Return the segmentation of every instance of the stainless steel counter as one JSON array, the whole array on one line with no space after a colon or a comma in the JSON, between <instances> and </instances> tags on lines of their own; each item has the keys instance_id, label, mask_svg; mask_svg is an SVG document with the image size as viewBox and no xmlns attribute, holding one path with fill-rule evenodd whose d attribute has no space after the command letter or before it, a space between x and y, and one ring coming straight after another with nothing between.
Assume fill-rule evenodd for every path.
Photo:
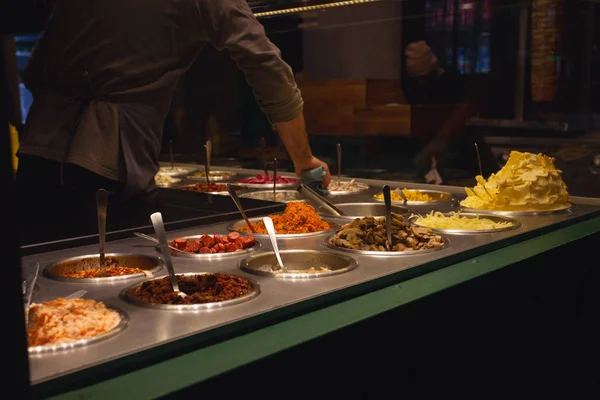
<instances>
[{"instance_id":1,"label":"stainless steel counter","mask_svg":"<svg viewBox=\"0 0 600 400\"><path fill-rule=\"evenodd\" d=\"M40 275L38 281L39 291L32 300L37 302L67 295L81 289L88 290L86 297L104 302L125 312L129 318L129 326L120 333L104 341L81 348L48 354L30 355L31 384L43 382L163 344L194 335L237 321L278 309L335 291L405 270L418 269L429 263L471 250L494 244L505 245L507 238L514 238L514 242L519 241L519 236L543 228L549 228L600 212L600 199L572 198L573 207L570 212L539 216L520 216L514 217L522 223L517 229L495 233L460 235L444 235L450 243L443 250L422 254L416 253L411 255L379 257L343 252L339 253L352 256L359 263L358 267L342 274L312 279L287 280L250 274L239 269L239 264L248 254L207 261L180 257L173 257L176 273L205 272L223 272L251 278L260 284L261 294L249 301L229 307L207 310L179 312L144 308L133 305L119 298L121 291L140 280L109 284L59 282ZM440 189L440 186L361 179L372 186L370 190L361 194L332 197L333 203L373 201L372 194L379 192L384 183L393 188L404 187L419 189ZM42 267L63 259L77 256L97 254L97 246L81 247L24 257L22 265L31 265L39 262ZM134 237L129 239L107 242L106 251L112 253L135 253L156 255L155 245L143 239ZM327 235L319 235L308 238L280 239L279 244L280 249L304 249L337 251L323 245ZM205 232L227 233L228 222L176 231L167 232L169 237L190 236ZM443 186L443 190L452 193L460 199L464 198L464 188ZM434 209L442 211L458 210L454 204L446 203ZM272 250L269 240L260 238L263 252ZM431 209L427 206L412 206L414 212L425 213ZM247 174L256 174L262 171L220 168ZM162 270L157 276L167 275L167 270Z\"/></svg>"}]
</instances>

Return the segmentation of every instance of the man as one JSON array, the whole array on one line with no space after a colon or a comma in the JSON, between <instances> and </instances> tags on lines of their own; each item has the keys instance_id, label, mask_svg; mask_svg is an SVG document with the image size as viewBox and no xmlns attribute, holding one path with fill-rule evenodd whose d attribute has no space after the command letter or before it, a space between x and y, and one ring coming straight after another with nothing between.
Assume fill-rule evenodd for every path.
<instances>
[{"instance_id":1,"label":"man","mask_svg":"<svg viewBox=\"0 0 600 400\"><path fill-rule=\"evenodd\" d=\"M261 24L255 19L245 0L85 0L58 0L27 66L24 81L34 98L21 138L17 184L26 199L45 189L62 195L62 201L73 204L72 197L80 199L75 205L89 202L96 190L102 187L115 194L115 199L133 204L152 202L157 191L153 178L158 170L163 125L177 82L197 57L205 44L210 43L220 50L226 49L247 78L262 109L274 125L293 161L296 174L322 166L328 172L323 183L328 184L330 177L327 165L312 154L305 128L302 99L290 67L281 59L279 50L268 39ZM26 192L32 184L36 190Z\"/></svg>"},{"instance_id":2,"label":"man","mask_svg":"<svg viewBox=\"0 0 600 400\"><path fill-rule=\"evenodd\" d=\"M437 58L425 41L416 41L409 44L405 50L406 62L406 71L409 78L408 93L410 102L414 104L459 104L452 116L446 120L440 129L414 157L413 162L420 171L428 171L432 166L432 157L443 163L448 161L452 149L458 154L460 167L467 170L474 169L478 175L476 153L474 142L478 142L483 170L487 173L496 172L500 167L491 150L483 141L482 137L473 133L469 136L464 135L464 126L467 120L477 113L477 104L478 88L472 87L465 88L465 83L461 75L453 68L440 66Z\"/></svg>"}]
</instances>

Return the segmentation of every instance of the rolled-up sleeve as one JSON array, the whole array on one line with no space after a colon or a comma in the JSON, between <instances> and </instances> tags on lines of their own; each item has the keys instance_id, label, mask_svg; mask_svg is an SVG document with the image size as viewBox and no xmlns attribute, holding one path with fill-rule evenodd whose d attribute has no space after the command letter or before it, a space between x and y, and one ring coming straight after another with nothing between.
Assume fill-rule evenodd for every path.
<instances>
[{"instance_id":1,"label":"rolled-up sleeve","mask_svg":"<svg viewBox=\"0 0 600 400\"><path fill-rule=\"evenodd\" d=\"M196 0L203 31L212 45L219 50L227 49L239 68L244 73L249 84L252 88L256 99L261 108L272 123L283 122L291 120L298 116L303 110L303 102L302 97L291 68L281 57L280 51L268 38L261 23L255 18L246 0Z\"/></svg>"}]
</instances>

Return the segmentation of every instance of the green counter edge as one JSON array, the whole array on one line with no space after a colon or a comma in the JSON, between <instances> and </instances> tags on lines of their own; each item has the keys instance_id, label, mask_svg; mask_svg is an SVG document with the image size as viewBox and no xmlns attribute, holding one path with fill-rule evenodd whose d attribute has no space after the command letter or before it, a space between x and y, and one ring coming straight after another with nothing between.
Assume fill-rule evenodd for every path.
<instances>
[{"instance_id":1,"label":"green counter edge","mask_svg":"<svg viewBox=\"0 0 600 400\"><path fill-rule=\"evenodd\" d=\"M385 288L366 294L208 346L165 361L112 378L86 387L57 395L50 399L87 399L117 397L127 393L129 399L156 398L204 381L226 372L317 338L324 335L451 287L593 234L600 232L600 217L593 218L520 242L510 245ZM203 360L212 360L208 364Z\"/></svg>"}]
</instances>

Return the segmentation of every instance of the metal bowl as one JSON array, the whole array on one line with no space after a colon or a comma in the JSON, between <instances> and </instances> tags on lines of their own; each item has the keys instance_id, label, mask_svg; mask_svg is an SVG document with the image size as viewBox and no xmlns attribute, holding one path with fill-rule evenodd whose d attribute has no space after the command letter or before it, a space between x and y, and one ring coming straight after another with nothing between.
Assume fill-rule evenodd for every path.
<instances>
[{"instance_id":1,"label":"metal bowl","mask_svg":"<svg viewBox=\"0 0 600 400\"><path fill-rule=\"evenodd\" d=\"M332 252L312 250L284 250L280 252L283 263L286 267L286 271L282 271L274 272L272 267L278 265L274 252L256 254L244 259L240 262L239 267L244 271L253 274L284 279L301 279L318 278L341 274L353 270L358 266L358 262L351 257L344 255ZM315 271L306 271L313 267ZM323 267L328 270L320 270Z\"/></svg>"},{"instance_id":2,"label":"metal bowl","mask_svg":"<svg viewBox=\"0 0 600 400\"><path fill-rule=\"evenodd\" d=\"M197 193L202 193L218 195L224 195L229 196L229 192L227 191L204 192L200 191L192 190L189 190L187 189L195 187L195 184L191 184L187 185L184 185L179 187L178 189L181 190Z\"/></svg>"},{"instance_id":3,"label":"metal bowl","mask_svg":"<svg viewBox=\"0 0 600 400\"><path fill-rule=\"evenodd\" d=\"M121 291L120 297L124 300L131 304L146 308L163 310L184 311L194 311L221 308L236 305L250 300L258 296L261 292L260 285L255 281L251 279L245 278L249 281L252 287L252 291L246 295L230 300L216 302L197 304L179 304L175 305L171 304L160 304L143 301L138 299L133 296L133 291L144 282L140 282L135 284ZM188 273L176 274L187 276L210 274L206 272L201 272L197 273ZM159 277L154 279L162 279L165 277Z\"/></svg>"},{"instance_id":4,"label":"metal bowl","mask_svg":"<svg viewBox=\"0 0 600 400\"><path fill-rule=\"evenodd\" d=\"M228 258L233 256L237 256L255 252L261 249L262 245L260 241L256 240L254 245L250 248L245 249L234 252L218 253L192 253L184 252L170 251L170 255L174 257L178 257L196 259L215 259ZM192 239L197 239L202 238L203 234L188 236L180 236L177 238ZM156 249L160 254L160 246L156 245ZM169 241L175 239L169 239Z\"/></svg>"},{"instance_id":5,"label":"metal bowl","mask_svg":"<svg viewBox=\"0 0 600 400\"><path fill-rule=\"evenodd\" d=\"M333 235L331 235L324 240L323 243L326 247L340 251L348 252L357 254L384 257L409 256L428 254L434 252L447 248L450 244L448 239L443 236L444 244L441 246L430 249L419 250L413 251L376 251L364 250L352 249L341 247L334 245L329 242Z\"/></svg>"},{"instance_id":6,"label":"metal bowl","mask_svg":"<svg viewBox=\"0 0 600 400\"><path fill-rule=\"evenodd\" d=\"M271 190L273 189L273 183L258 184L252 183L245 183L238 181L234 184L237 186L243 187L248 189ZM298 187L300 183L299 178L297 181L288 183L276 183L276 189L294 189ZM298 178L288 177L285 178L291 178L296 179Z\"/></svg>"},{"instance_id":7,"label":"metal bowl","mask_svg":"<svg viewBox=\"0 0 600 400\"><path fill-rule=\"evenodd\" d=\"M171 181L169 182L162 183L158 181L157 182L155 177L155 182L158 187L163 187L165 188L172 187L182 182L182 180L181 178L177 178L171 177Z\"/></svg>"},{"instance_id":8,"label":"metal bowl","mask_svg":"<svg viewBox=\"0 0 600 400\"><path fill-rule=\"evenodd\" d=\"M508 222L513 225L495 229L478 230L458 229L436 228L418 224L414 222L419 216L411 216L408 221L412 224L423 227L428 228L437 233L450 234L467 234L490 233L502 232L516 229L520 227L521 223L516 219L503 216L499 216L490 214L474 213L464 213L460 212L461 217L473 218L480 217L488 219L494 222ZM452 213L444 213L444 216L448 217L452 216Z\"/></svg>"},{"instance_id":9,"label":"metal bowl","mask_svg":"<svg viewBox=\"0 0 600 400\"><path fill-rule=\"evenodd\" d=\"M434 199L430 201L414 201L408 200L406 203L407 206L411 205L414 206L428 205L441 203L450 202L454 201L455 197L454 195L448 192L432 190L412 189L407 190L417 190L421 193L428 195ZM391 202L394 204L404 204L404 200L397 200ZM384 202L384 199L378 199L374 197L374 201Z\"/></svg>"},{"instance_id":10,"label":"metal bowl","mask_svg":"<svg viewBox=\"0 0 600 400\"><path fill-rule=\"evenodd\" d=\"M235 172L225 171L210 171L209 176L209 182L227 181L235 177L239 174ZM196 171L194 174L186 176L187 179L194 180L201 180L206 181L206 175L204 171Z\"/></svg>"},{"instance_id":11,"label":"metal bowl","mask_svg":"<svg viewBox=\"0 0 600 400\"><path fill-rule=\"evenodd\" d=\"M370 189L370 186L364 183L359 182L354 182L354 184L358 186L356 190L334 190L328 189L329 195L334 196L336 196L349 195L362 193ZM348 180L342 180L342 183L350 183L350 181Z\"/></svg>"},{"instance_id":12,"label":"metal bowl","mask_svg":"<svg viewBox=\"0 0 600 400\"><path fill-rule=\"evenodd\" d=\"M197 170L197 168L178 166L176 165L172 167L170 166L162 166L160 167L158 172L157 173L162 175L177 176L181 176L189 174Z\"/></svg>"},{"instance_id":13,"label":"metal bowl","mask_svg":"<svg viewBox=\"0 0 600 400\"><path fill-rule=\"evenodd\" d=\"M341 217L335 216L335 218L349 220L353 220L357 218L369 217L384 218L386 214L385 204L379 203L368 203L345 203L335 204L335 206L345 213L347 214ZM406 217L410 216L413 213L411 209L407 207L398 205L391 205L391 211ZM325 208L319 208L317 212L321 215L334 217L332 215L327 213Z\"/></svg>"},{"instance_id":14,"label":"metal bowl","mask_svg":"<svg viewBox=\"0 0 600 400\"><path fill-rule=\"evenodd\" d=\"M267 190L263 191L257 191L244 193L239 195L239 197L261 200L279 202L286 203L291 201L300 202L307 202L307 199L303 197L301 193L296 190L288 190L276 191L276 198L274 199L272 190Z\"/></svg>"},{"instance_id":15,"label":"metal bowl","mask_svg":"<svg viewBox=\"0 0 600 400\"><path fill-rule=\"evenodd\" d=\"M572 205L568 203L564 205L555 209L546 210L516 211L489 210L469 208L467 207L460 207L461 210L467 212L485 214L493 215L514 216L539 216L559 214L567 213L571 212Z\"/></svg>"},{"instance_id":16,"label":"metal bowl","mask_svg":"<svg viewBox=\"0 0 600 400\"><path fill-rule=\"evenodd\" d=\"M49 265L44 268L43 273L46 277L59 281L83 283L116 283L128 280L144 278L149 274L154 275L164 268L164 261L159 257L150 255L140 254L107 253L105 257L113 257L118 259L120 266L136 267L148 272L112 277L84 278L74 278L66 276L64 274L91 269L99 268L99 255L96 254L74 257L58 261Z\"/></svg>"},{"instance_id":17,"label":"metal bowl","mask_svg":"<svg viewBox=\"0 0 600 400\"><path fill-rule=\"evenodd\" d=\"M316 232L305 233L295 234L276 234L277 239L285 239L312 237L330 233L335 231L339 225L327 218L322 219L330 223L331 228L327 230ZM240 231L243 227L247 226L245 220L239 220L233 222L229 224L228 229L230 231L236 231L243 235L251 235L257 238L269 239L269 236L266 232L265 234ZM262 217L258 217L256 218L249 218L250 223L256 223L262 220Z\"/></svg>"},{"instance_id":18,"label":"metal bowl","mask_svg":"<svg viewBox=\"0 0 600 400\"><path fill-rule=\"evenodd\" d=\"M28 351L30 355L64 351L82 347L102 341L112 337L123 331L129 325L129 317L125 312L119 309L107 306L108 309L115 311L120 315L120 322L111 330L90 338L83 339L67 343L28 347Z\"/></svg>"}]
</instances>

